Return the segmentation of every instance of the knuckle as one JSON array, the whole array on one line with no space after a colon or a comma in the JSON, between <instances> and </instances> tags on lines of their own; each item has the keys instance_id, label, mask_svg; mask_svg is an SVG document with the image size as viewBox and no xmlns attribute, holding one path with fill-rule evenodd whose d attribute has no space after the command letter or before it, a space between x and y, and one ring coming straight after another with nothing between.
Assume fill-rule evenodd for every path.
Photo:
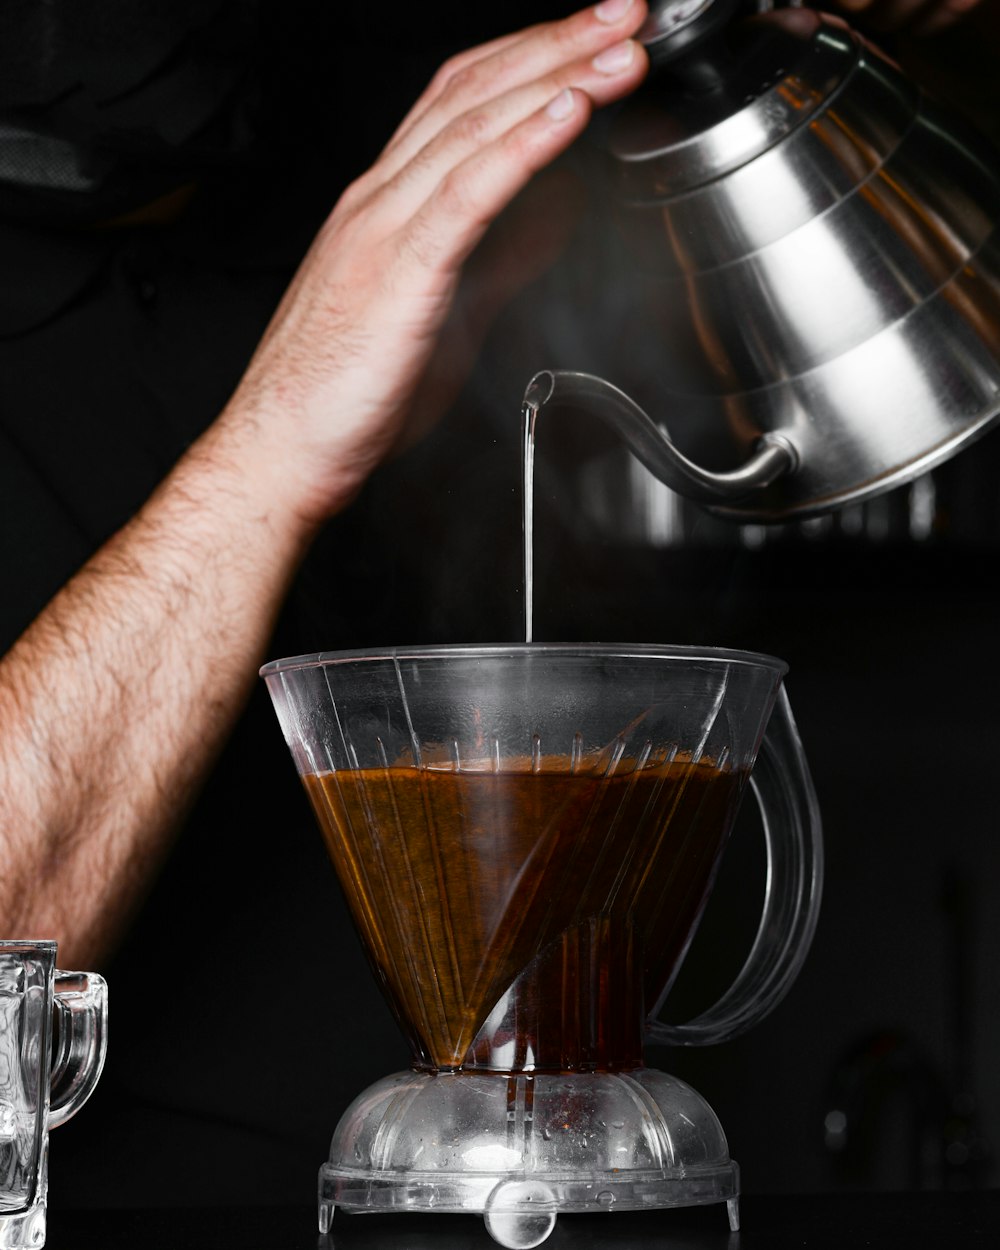
<instances>
[{"instance_id":1,"label":"knuckle","mask_svg":"<svg viewBox=\"0 0 1000 1250\"><path fill-rule=\"evenodd\" d=\"M546 37L562 57L578 54L580 49L582 31L579 23L572 17L563 21L551 23L546 29Z\"/></svg>"},{"instance_id":2,"label":"knuckle","mask_svg":"<svg viewBox=\"0 0 1000 1250\"><path fill-rule=\"evenodd\" d=\"M451 98L457 97L461 98L474 92L478 78L477 65L455 64L444 81L444 93Z\"/></svg>"},{"instance_id":3,"label":"knuckle","mask_svg":"<svg viewBox=\"0 0 1000 1250\"><path fill-rule=\"evenodd\" d=\"M434 75L430 86L440 89L446 88L457 74L463 69L466 63L466 57L461 52L450 57L442 63Z\"/></svg>"},{"instance_id":4,"label":"knuckle","mask_svg":"<svg viewBox=\"0 0 1000 1250\"><path fill-rule=\"evenodd\" d=\"M528 119L525 123L513 128L504 135L501 141L501 159L508 169L535 170L540 160L538 149L541 135L534 119Z\"/></svg>"},{"instance_id":5,"label":"knuckle","mask_svg":"<svg viewBox=\"0 0 1000 1250\"><path fill-rule=\"evenodd\" d=\"M364 175L344 188L337 202L336 209L343 213L352 214L365 202L370 196L368 175Z\"/></svg>"},{"instance_id":6,"label":"knuckle","mask_svg":"<svg viewBox=\"0 0 1000 1250\"><path fill-rule=\"evenodd\" d=\"M406 229L398 239L398 248L405 260L410 262L422 271L434 268L437 262L440 250L437 231L431 221L421 215L410 221Z\"/></svg>"},{"instance_id":7,"label":"knuckle","mask_svg":"<svg viewBox=\"0 0 1000 1250\"><path fill-rule=\"evenodd\" d=\"M447 59L431 80L431 91L437 94L450 96L462 93L468 88L472 77L472 68L460 54Z\"/></svg>"},{"instance_id":8,"label":"knuckle","mask_svg":"<svg viewBox=\"0 0 1000 1250\"><path fill-rule=\"evenodd\" d=\"M463 146L477 148L483 145L492 137L493 127L489 113L485 108L476 108L465 113L451 125L456 138Z\"/></svg>"},{"instance_id":9,"label":"knuckle","mask_svg":"<svg viewBox=\"0 0 1000 1250\"><path fill-rule=\"evenodd\" d=\"M440 210L449 219L468 220L476 215L475 181L460 167L451 170L441 179L436 196Z\"/></svg>"}]
</instances>

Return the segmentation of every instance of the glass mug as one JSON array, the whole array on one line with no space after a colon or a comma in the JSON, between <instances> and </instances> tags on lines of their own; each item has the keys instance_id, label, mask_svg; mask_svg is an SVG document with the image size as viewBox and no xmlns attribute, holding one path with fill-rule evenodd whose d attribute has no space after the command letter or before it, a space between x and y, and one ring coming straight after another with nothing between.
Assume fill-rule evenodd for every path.
<instances>
[{"instance_id":1,"label":"glass mug","mask_svg":"<svg viewBox=\"0 0 1000 1250\"><path fill-rule=\"evenodd\" d=\"M90 1096L102 1071L106 1050L107 1000L105 980L95 973L63 972L55 969L56 945L55 941L0 940L0 1250L44 1245L46 1229L48 1131L69 1119Z\"/></svg>"}]
</instances>

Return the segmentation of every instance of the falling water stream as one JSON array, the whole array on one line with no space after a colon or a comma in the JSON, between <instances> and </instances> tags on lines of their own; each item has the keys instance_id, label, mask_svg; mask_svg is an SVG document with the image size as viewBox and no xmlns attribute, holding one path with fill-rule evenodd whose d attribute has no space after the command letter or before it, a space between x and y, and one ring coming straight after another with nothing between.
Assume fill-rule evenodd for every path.
<instances>
[{"instance_id":1,"label":"falling water stream","mask_svg":"<svg viewBox=\"0 0 1000 1250\"><path fill-rule=\"evenodd\" d=\"M541 402L531 395L530 388L522 406L522 518L523 552L524 619L525 643L533 642L533 516L534 490L533 485L536 424Z\"/></svg>"}]
</instances>

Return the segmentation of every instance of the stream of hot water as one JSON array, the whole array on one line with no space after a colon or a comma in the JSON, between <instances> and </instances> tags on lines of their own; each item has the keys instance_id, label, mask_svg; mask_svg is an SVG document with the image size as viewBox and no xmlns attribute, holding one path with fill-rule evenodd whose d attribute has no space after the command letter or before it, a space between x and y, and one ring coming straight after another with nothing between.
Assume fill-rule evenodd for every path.
<instances>
[{"instance_id":1,"label":"stream of hot water","mask_svg":"<svg viewBox=\"0 0 1000 1250\"><path fill-rule=\"evenodd\" d=\"M539 400L533 396L529 387L522 405L522 513L523 559L524 625L526 643L533 642L533 507L534 499L533 490L535 435L538 413L541 405Z\"/></svg>"}]
</instances>

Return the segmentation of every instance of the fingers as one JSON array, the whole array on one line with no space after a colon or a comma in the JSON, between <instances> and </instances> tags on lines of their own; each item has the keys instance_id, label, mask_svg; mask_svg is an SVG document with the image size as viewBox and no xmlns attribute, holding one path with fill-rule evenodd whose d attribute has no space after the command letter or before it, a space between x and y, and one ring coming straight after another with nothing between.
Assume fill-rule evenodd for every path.
<instances>
[{"instance_id":1,"label":"fingers","mask_svg":"<svg viewBox=\"0 0 1000 1250\"><path fill-rule=\"evenodd\" d=\"M539 170L552 162L584 129L592 112L591 100L584 92L569 87L487 146L478 146L437 181L420 210L400 228L398 243L413 268L455 274L494 220Z\"/></svg>"},{"instance_id":2,"label":"fingers","mask_svg":"<svg viewBox=\"0 0 1000 1250\"><path fill-rule=\"evenodd\" d=\"M438 71L426 89L397 127L386 147L386 152L390 151L413 127L439 99L448 83L457 75L464 73L480 62L513 45L521 43L529 32L518 31L493 40L487 43L461 52L450 58Z\"/></svg>"},{"instance_id":3,"label":"fingers","mask_svg":"<svg viewBox=\"0 0 1000 1250\"><path fill-rule=\"evenodd\" d=\"M548 150L550 161L575 137L586 122L591 107L605 105L636 87L646 72L647 62L644 50L634 41L628 40L612 44L587 61L574 63L509 91L456 117L411 159L396 170L389 193L392 200L383 207L389 212L394 204L401 217L409 212L409 206L430 197L441 180L462 164L495 143L503 144L504 137L534 116L551 121L571 120L569 115L577 110L576 95L585 96L587 113L577 118L582 124L572 132L565 131L561 145ZM519 141L500 147L508 158L518 159ZM521 134L531 133L531 126Z\"/></svg>"},{"instance_id":4,"label":"fingers","mask_svg":"<svg viewBox=\"0 0 1000 1250\"><path fill-rule=\"evenodd\" d=\"M545 84L546 99L568 86L597 90L596 104L607 102L600 73L587 70L602 53L636 34L646 14L645 0L606 0L563 21L544 24L466 53L446 63L390 143L380 164L386 177L390 177L458 117L533 84ZM524 98L522 117L540 103ZM580 73L587 81L577 81Z\"/></svg>"},{"instance_id":5,"label":"fingers","mask_svg":"<svg viewBox=\"0 0 1000 1250\"><path fill-rule=\"evenodd\" d=\"M374 167L348 188L323 226L272 320L239 390L237 406L294 431L292 440L305 512L320 517L343 505L401 433L421 381L443 377L431 364L448 356L441 339L458 290L462 267L491 224L539 171L553 161L583 132L594 107L622 97L642 80L648 66L645 51L634 38L646 14L645 0L606 0L564 21L540 25L454 58L438 75ZM471 348L490 307L460 309L469 316L458 327Z\"/></svg>"}]
</instances>

